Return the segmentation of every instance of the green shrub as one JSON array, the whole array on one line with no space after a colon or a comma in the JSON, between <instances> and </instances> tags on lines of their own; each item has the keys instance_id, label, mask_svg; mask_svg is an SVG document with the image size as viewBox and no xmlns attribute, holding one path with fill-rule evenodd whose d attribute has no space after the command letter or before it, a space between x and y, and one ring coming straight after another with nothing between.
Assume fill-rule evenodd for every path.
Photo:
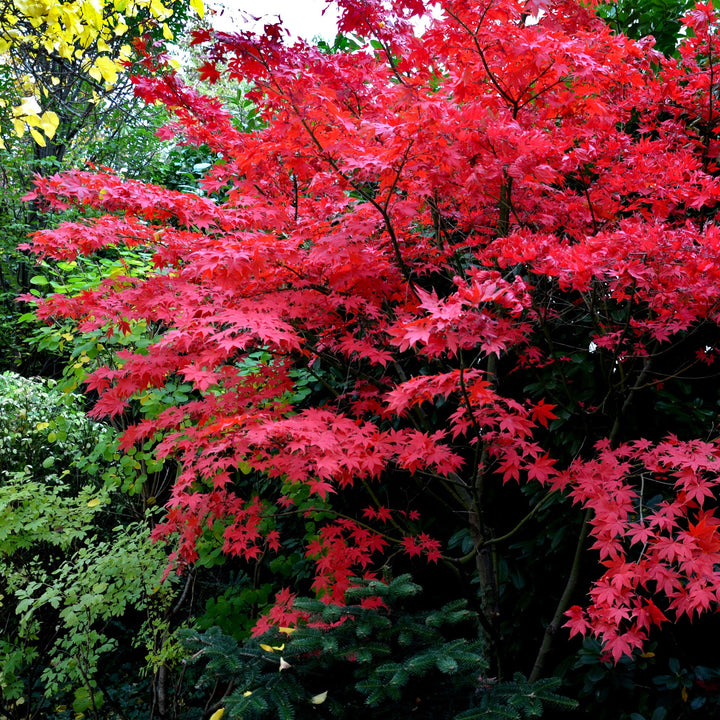
<instances>
[{"instance_id":1,"label":"green shrub","mask_svg":"<svg viewBox=\"0 0 720 720\"><path fill-rule=\"evenodd\" d=\"M117 658L136 660L133 677L124 681L147 685L142 676L146 656L157 652L167 636L168 614L174 591L172 583L160 581L168 561L165 546L151 541L149 518L130 523L125 514L124 496L116 490L122 482L112 455L105 457L117 438L114 429L88 420L84 414L80 397L60 391L54 382L23 378L8 371L0 376L0 622L4 628L0 645L0 716L17 717L18 707L37 716L60 718L69 706L78 717L105 717L106 681L119 682Z\"/></svg>"}]
</instances>

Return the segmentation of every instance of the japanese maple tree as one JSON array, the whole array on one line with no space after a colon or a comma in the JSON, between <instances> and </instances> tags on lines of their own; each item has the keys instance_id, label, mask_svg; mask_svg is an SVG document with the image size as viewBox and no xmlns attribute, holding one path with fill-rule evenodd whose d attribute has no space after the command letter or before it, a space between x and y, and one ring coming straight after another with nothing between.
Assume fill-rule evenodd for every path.
<instances>
[{"instance_id":1,"label":"japanese maple tree","mask_svg":"<svg viewBox=\"0 0 720 720\"><path fill-rule=\"evenodd\" d=\"M208 49L202 77L249 80L264 129L243 134L217 101L197 94L167 67L136 78L136 93L172 108L178 120L163 132L216 153L198 196L128 181L108 171L76 171L38 180L35 194L54 208L89 208L88 218L35 234L32 248L49 260L137 245L154 250L154 271L146 277L116 276L77 296L56 295L37 302L41 318L73 318L81 331L103 329L112 337L143 324L155 331L148 347L125 351L87 377L87 388L99 395L92 415L112 417L140 407L148 391L177 379L192 384L191 396L135 423L124 434L124 448L151 440L180 467L158 535L176 537L175 569L197 560L200 540L221 536L225 552L253 564L281 549L289 534L301 538L316 568L311 590L328 602L340 603L356 577L380 577L411 569L426 578L453 578L452 593L479 598L483 624L498 657L502 656L501 625L509 620L498 559L529 522L560 513L576 538L566 538L567 577L557 577L547 629L531 677L538 678L552 637L561 626L600 638L612 659L633 652L668 618L697 615L717 606L720 589L720 520L716 500L720 463L712 373L716 372L720 291L720 234L714 220L718 195L717 19L711 4L699 4L683 21L690 31L673 59L612 31L575 0L443 0L431 15L421 0L338 0L341 31L367 40L358 51L329 53L301 41L289 45L280 26L267 25L265 34L200 32L194 40ZM290 591L309 592L300 580L258 624L258 630L298 621ZM592 587L578 586L581 550Z\"/></svg>"}]
</instances>

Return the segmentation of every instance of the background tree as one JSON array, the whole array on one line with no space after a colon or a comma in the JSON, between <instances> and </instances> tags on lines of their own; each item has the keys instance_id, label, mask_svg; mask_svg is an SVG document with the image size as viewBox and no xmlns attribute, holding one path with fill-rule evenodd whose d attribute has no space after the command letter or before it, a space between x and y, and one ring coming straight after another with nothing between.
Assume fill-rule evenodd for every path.
<instances>
[{"instance_id":1,"label":"background tree","mask_svg":"<svg viewBox=\"0 0 720 720\"><path fill-rule=\"evenodd\" d=\"M78 103L78 92L81 96L88 91L79 89L92 79L91 90L95 105L99 103L108 87L115 85L132 51L128 41L145 31L144 23L160 22L166 40L173 37L172 29L166 21L174 15L186 13L186 4L172 0L167 4L154 0L132 0L120 4L79 0L64 0L60 2L29 2L25 0L4 0L0 10L0 54L5 60L5 72L14 75L17 92L22 101L11 107L15 133L22 136L27 128L39 146L43 146L46 139L53 138L59 122L58 108L64 113L66 141L78 132L77 125L90 114L87 101ZM203 8L201 0L189 0L189 4L202 16ZM53 108L42 110L43 99L53 98Z\"/></svg>"},{"instance_id":2,"label":"background tree","mask_svg":"<svg viewBox=\"0 0 720 720\"><path fill-rule=\"evenodd\" d=\"M0 271L2 302L7 322L3 323L6 353L2 365L18 369L26 365L30 357L23 351L22 330L16 322L19 307L15 298L19 293L30 289L31 268L27 260L15 250L29 232L52 223L52 219L43 217L36 205L18 202L30 188L32 176L86 163L115 164L122 146L123 167L130 176L148 177L159 164L150 162L160 145L153 134L165 119L162 113L143 106L133 95L126 66L134 54L132 42L142 42L153 54L163 51L165 41L186 30L196 12L202 12L202 4L196 1L171 4L132 2L120 7L110 3L3 3L0 15L0 57L4 58L1 71L0 129L4 142L0 199L0 219L5 230ZM41 369L43 361L35 362L34 372Z\"/></svg>"},{"instance_id":3,"label":"background tree","mask_svg":"<svg viewBox=\"0 0 720 720\"><path fill-rule=\"evenodd\" d=\"M628 2L623 1L600 5L597 11L615 31L636 39L652 36L655 41L655 48L666 55L672 55L676 50L681 34L685 31L681 21L682 16L693 7L693 3L686 0L640 0L640 2Z\"/></svg>"}]
</instances>

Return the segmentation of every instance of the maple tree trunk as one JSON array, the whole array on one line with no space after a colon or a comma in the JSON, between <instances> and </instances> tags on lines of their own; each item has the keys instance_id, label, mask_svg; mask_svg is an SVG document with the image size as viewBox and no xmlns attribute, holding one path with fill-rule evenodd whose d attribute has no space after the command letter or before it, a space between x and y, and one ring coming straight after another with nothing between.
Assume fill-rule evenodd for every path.
<instances>
[{"instance_id":1,"label":"maple tree trunk","mask_svg":"<svg viewBox=\"0 0 720 720\"><path fill-rule=\"evenodd\" d=\"M156 716L161 720L163 720L168 717L167 698L167 678L168 670L166 665L162 664L158 669L156 677L156 691L158 715Z\"/></svg>"},{"instance_id":2,"label":"maple tree trunk","mask_svg":"<svg viewBox=\"0 0 720 720\"><path fill-rule=\"evenodd\" d=\"M481 589L484 611L489 621L491 639L499 678L503 677L503 666L501 651L500 622L501 618L495 546L492 542L493 531L484 520L486 489L485 485L487 470L490 459L488 445L484 444L476 474L477 511L478 549L476 555L476 566ZM492 353L487 356L486 369L486 377L494 391L498 391L498 356ZM509 213L509 196L511 189L511 180L506 187L506 207ZM475 519L471 512L471 523ZM479 436L478 443L482 442Z\"/></svg>"},{"instance_id":3,"label":"maple tree trunk","mask_svg":"<svg viewBox=\"0 0 720 720\"><path fill-rule=\"evenodd\" d=\"M474 426L477 434L476 457L468 492L463 494L470 532L473 544L475 568L479 586L478 594L484 628L488 634L492 647L492 656L496 666L495 670L498 677L502 677L501 643L499 629L500 614L497 572L492 537L492 530L487 524L484 517L485 512L486 492L485 482L489 456L488 448L482 437L480 427ZM465 363L460 353L460 383L462 398L468 412L472 414L472 406L464 379ZM497 385L497 357L491 353L487 358L487 376L494 389Z\"/></svg>"},{"instance_id":4,"label":"maple tree trunk","mask_svg":"<svg viewBox=\"0 0 720 720\"><path fill-rule=\"evenodd\" d=\"M512 184L512 178L507 176L505 171L503 182L500 189L499 218L497 231L498 237L506 237L509 231L510 223Z\"/></svg>"},{"instance_id":5,"label":"maple tree trunk","mask_svg":"<svg viewBox=\"0 0 720 720\"><path fill-rule=\"evenodd\" d=\"M503 676L503 664L501 654L501 641L499 626L501 615L499 607L499 600L496 567L492 546L488 541L489 529L485 527L480 511L472 509L468 513L475 554L475 566L479 584L479 599L485 628L488 634L492 650L491 655L495 665L495 674L500 680Z\"/></svg>"},{"instance_id":6,"label":"maple tree trunk","mask_svg":"<svg viewBox=\"0 0 720 720\"><path fill-rule=\"evenodd\" d=\"M570 572L566 584L551 621L546 627L540 647L528 679L532 683L540 679L546 658L551 648L555 638L563 623L565 617L565 613L569 606L579 578L580 565L585 543L590 527L589 523L592 513L588 509L584 516L574 555Z\"/></svg>"}]
</instances>

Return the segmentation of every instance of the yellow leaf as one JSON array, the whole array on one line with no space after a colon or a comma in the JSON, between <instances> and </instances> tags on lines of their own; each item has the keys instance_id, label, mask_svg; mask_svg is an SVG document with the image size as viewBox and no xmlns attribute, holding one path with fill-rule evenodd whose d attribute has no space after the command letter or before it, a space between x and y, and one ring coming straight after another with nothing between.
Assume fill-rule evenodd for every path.
<instances>
[{"instance_id":1,"label":"yellow leaf","mask_svg":"<svg viewBox=\"0 0 720 720\"><path fill-rule=\"evenodd\" d=\"M102 3L98 0L84 0L81 6L81 14L84 20L91 25L97 30L101 29L103 25L103 10Z\"/></svg>"},{"instance_id":2,"label":"yellow leaf","mask_svg":"<svg viewBox=\"0 0 720 720\"><path fill-rule=\"evenodd\" d=\"M47 422L40 422L36 424L36 430L43 430L49 427L51 423Z\"/></svg>"},{"instance_id":3,"label":"yellow leaf","mask_svg":"<svg viewBox=\"0 0 720 720\"><path fill-rule=\"evenodd\" d=\"M160 20L164 19L172 13L158 0L151 0L149 8L152 15Z\"/></svg>"},{"instance_id":4,"label":"yellow leaf","mask_svg":"<svg viewBox=\"0 0 720 720\"><path fill-rule=\"evenodd\" d=\"M35 129L30 126L29 130L31 134L36 143L42 147L45 147L46 145L45 139L42 134Z\"/></svg>"},{"instance_id":5,"label":"yellow leaf","mask_svg":"<svg viewBox=\"0 0 720 720\"><path fill-rule=\"evenodd\" d=\"M36 98L32 96L25 96L22 100L19 106L13 107L13 116L17 118L23 116L34 116L41 112L40 106Z\"/></svg>"},{"instance_id":6,"label":"yellow leaf","mask_svg":"<svg viewBox=\"0 0 720 720\"><path fill-rule=\"evenodd\" d=\"M213 713L210 717L209 720L219 720L221 719L224 713L224 708L221 708Z\"/></svg>"},{"instance_id":7,"label":"yellow leaf","mask_svg":"<svg viewBox=\"0 0 720 720\"><path fill-rule=\"evenodd\" d=\"M323 704L327 698L328 692L326 691L316 695L310 698L310 702L315 705Z\"/></svg>"},{"instance_id":8,"label":"yellow leaf","mask_svg":"<svg viewBox=\"0 0 720 720\"><path fill-rule=\"evenodd\" d=\"M28 2L19 0L16 3L18 10L27 17L33 19L39 19L43 20L47 14L48 10L46 2L43 0L36 0L33 2Z\"/></svg>"},{"instance_id":9,"label":"yellow leaf","mask_svg":"<svg viewBox=\"0 0 720 720\"><path fill-rule=\"evenodd\" d=\"M175 37L167 24L168 23L163 23L162 28L163 33L163 37L167 40L171 40Z\"/></svg>"},{"instance_id":10,"label":"yellow leaf","mask_svg":"<svg viewBox=\"0 0 720 720\"><path fill-rule=\"evenodd\" d=\"M243 693L243 697L248 697L252 695L252 691L246 691Z\"/></svg>"},{"instance_id":11,"label":"yellow leaf","mask_svg":"<svg viewBox=\"0 0 720 720\"><path fill-rule=\"evenodd\" d=\"M49 111L47 111L42 114L38 126L44 131L48 138L52 139L59 125L59 119L56 113Z\"/></svg>"},{"instance_id":12,"label":"yellow leaf","mask_svg":"<svg viewBox=\"0 0 720 720\"><path fill-rule=\"evenodd\" d=\"M101 501L97 498L93 498L87 502L87 506L91 508L95 507L101 504Z\"/></svg>"},{"instance_id":13,"label":"yellow leaf","mask_svg":"<svg viewBox=\"0 0 720 720\"><path fill-rule=\"evenodd\" d=\"M204 7L203 0L190 0L190 5L198 14L200 18L204 18Z\"/></svg>"},{"instance_id":14,"label":"yellow leaf","mask_svg":"<svg viewBox=\"0 0 720 720\"><path fill-rule=\"evenodd\" d=\"M114 35L119 36L124 35L128 29L128 25L121 19L119 19L114 28Z\"/></svg>"},{"instance_id":15,"label":"yellow leaf","mask_svg":"<svg viewBox=\"0 0 720 720\"><path fill-rule=\"evenodd\" d=\"M688 692L686 687L683 687L681 691L681 696L683 701L687 703L688 697Z\"/></svg>"},{"instance_id":16,"label":"yellow leaf","mask_svg":"<svg viewBox=\"0 0 720 720\"><path fill-rule=\"evenodd\" d=\"M280 626L278 629L280 633L289 634L287 635L292 634L295 630L295 628L285 627Z\"/></svg>"},{"instance_id":17,"label":"yellow leaf","mask_svg":"<svg viewBox=\"0 0 720 720\"><path fill-rule=\"evenodd\" d=\"M264 650L265 651L272 653L273 652L273 648L270 646L266 644L260 644L260 648Z\"/></svg>"},{"instance_id":18,"label":"yellow leaf","mask_svg":"<svg viewBox=\"0 0 720 720\"><path fill-rule=\"evenodd\" d=\"M96 59L94 66L101 74L106 83L113 86L117 81L118 66L113 60L106 56L101 56Z\"/></svg>"},{"instance_id":19,"label":"yellow leaf","mask_svg":"<svg viewBox=\"0 0 720 720\"><path fill-rule=\"evenodd\" d=\"M60 39L62 41L67 41L68 39L80 34L83 30L83 25L82 18L80 14L81 10L77 5L71 5L65 4L58 6L61 14L61 23L67 28Z\"/></svg>"}]
</instances>

